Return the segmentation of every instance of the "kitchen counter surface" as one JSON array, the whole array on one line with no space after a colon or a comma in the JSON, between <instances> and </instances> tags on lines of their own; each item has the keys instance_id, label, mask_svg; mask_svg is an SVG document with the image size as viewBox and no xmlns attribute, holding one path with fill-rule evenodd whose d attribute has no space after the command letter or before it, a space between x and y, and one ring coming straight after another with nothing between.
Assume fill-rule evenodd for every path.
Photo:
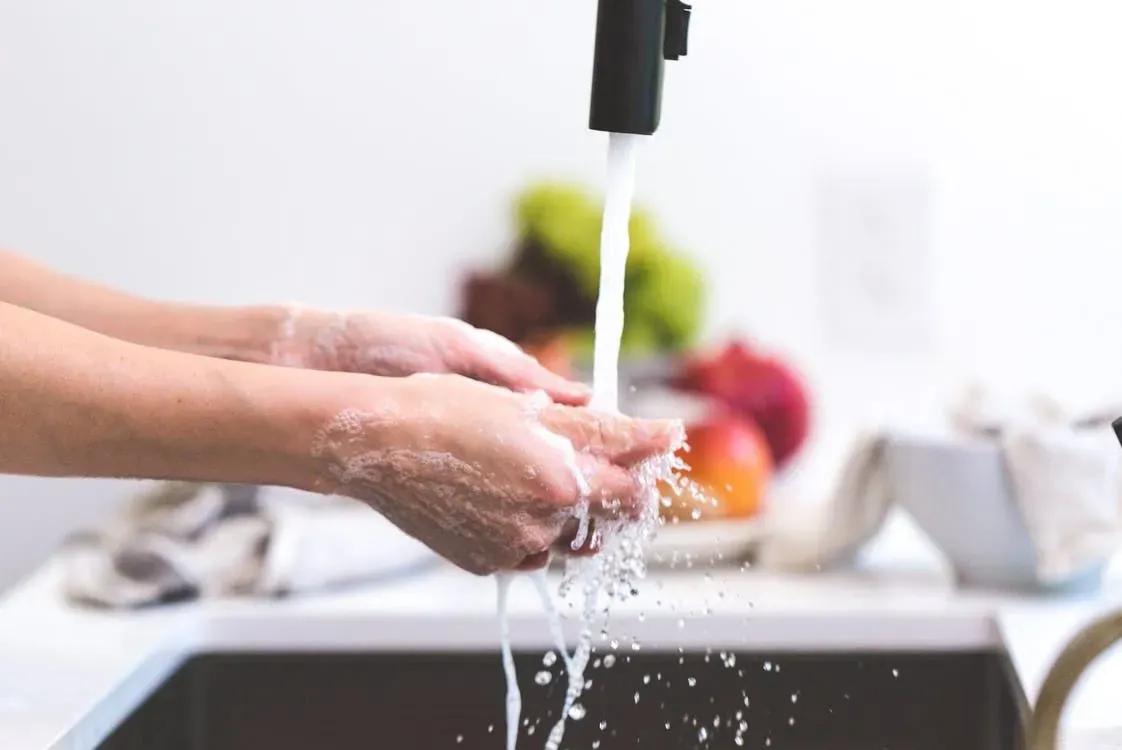
<instances>
[{"instance_id":1,"label":"kitchen counter surface","mask_svg":"<svg viewBox=\"0 0 1122 750\"><path fill-rule=\"evenodd\" d=\"M136 614L98 613L69 608L59 597L60 566L49 563L0 602L0 747L6 750L91 749L192 651L258 649L289 650L496 650L498 645L494 582L442 568L390 584L281 602L224 601L173 607ZM1100 596L1041 599L955 590L941 564L903 519L895 519L855 570L800 576L728 570L653 571L636 599L613 608L612 635L627 643L634 637L645 649L687 647L765 651L826 651L1007 649L1028 698L1033 700L1049 664L1069 638L1099 612L1122 604L1122 576L1111 570ZM1122 685L1122 654L1109 654L1094 666L1075 694L1066 714L1065 727L1097 729L1122 725L1113 697ZM515 646L546 650L551 642L531 583L519 580L511 594L512 635Z\"/></svg>"}]
</instances>

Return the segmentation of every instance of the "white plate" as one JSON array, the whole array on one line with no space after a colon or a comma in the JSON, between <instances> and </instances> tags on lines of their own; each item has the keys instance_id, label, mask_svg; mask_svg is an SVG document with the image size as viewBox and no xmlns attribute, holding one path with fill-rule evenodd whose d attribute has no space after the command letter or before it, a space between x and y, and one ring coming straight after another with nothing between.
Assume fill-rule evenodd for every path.
<instances>
[{"instance_id":1,"label":"white plate","mask_svg":"<svg viewBox=\"0 0 1122 750\"><path fill-rule=\"evenodd\" d=\"M650 567L684 567L690 564L698 566L728 566L737 564L761 532L762 524L759 518L719 521L699 521L668 523L662 526L648 548L647 559Z\"/></svg>"}]
</instances>

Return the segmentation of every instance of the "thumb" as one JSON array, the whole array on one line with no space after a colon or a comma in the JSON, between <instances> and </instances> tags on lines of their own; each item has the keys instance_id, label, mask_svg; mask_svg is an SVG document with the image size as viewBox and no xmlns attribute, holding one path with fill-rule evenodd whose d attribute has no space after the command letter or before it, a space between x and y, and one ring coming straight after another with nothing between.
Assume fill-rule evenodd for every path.
<instances>
[{"instance_id":1,"label":"thumb","mask_svg":"<svg viewBox=\"0 0 1122 750\"><path fill-rule=\"evenodd\" d=\"M500 354L476 352L474 357L475 361L472 368L474 376L489 383L522 392L545 392L555 403L581 407L589 402L591 390L586 384L565 378L549 370L529 354L518 350Z\"/></svg>"}]
</instances>

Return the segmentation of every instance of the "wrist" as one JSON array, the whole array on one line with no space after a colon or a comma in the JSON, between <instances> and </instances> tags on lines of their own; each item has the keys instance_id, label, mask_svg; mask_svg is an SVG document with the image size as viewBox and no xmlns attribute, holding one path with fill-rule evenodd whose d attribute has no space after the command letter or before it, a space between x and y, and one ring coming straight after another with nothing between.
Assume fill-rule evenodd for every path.
<instances>
[{"instance_id":1,"label":"wrist","mask_svg":"<svg viewBox=\"0 0 1122 750\"><path fill-rule=\"evenodd\" d=\"M135 427L144 445L154 447L157 455L187 457L187 465L164 477L241 484L285 486L306 491L325 492L329 486L327 463L316 447L326 428L348 409L362 409L370 403L371 379L336 373L266 366L243 362L191 357L199 369L189 377L190 385L180 388L169 405L166 420L140 416Z\"/></svg>"},{"instance_id":2,"label":"wrist","mask_svg":"<svg viewBox=\"0 0 1122 750\"><path fill-rule=\"evenodd\" d=\"M309 420L311 440L306 454L312 458L312 471L299 488L325 494L351 494L352 483L366 484L370 478L364 468L379 455L384 457L398 450L422 451L426 437L415 429L432 415L425 405L430 399L424 385L416 379L358 375L347 373L295 370L324 378L323 398L315 405L314 416Z\"/></svg>"},{"instance_id":3,"label":"wrist","mask_svg":"<svg viewBox=\"0 0 1122 750\"><path fill-rule=\"evenodd\" d=\"M153 315L154 323L150 340L138 342L167 349L206 356L257 364L280 364L278 354L289 337L287 330L294 314L282 306L220 307L168 304Z\"/></svg>"}]
</instances>

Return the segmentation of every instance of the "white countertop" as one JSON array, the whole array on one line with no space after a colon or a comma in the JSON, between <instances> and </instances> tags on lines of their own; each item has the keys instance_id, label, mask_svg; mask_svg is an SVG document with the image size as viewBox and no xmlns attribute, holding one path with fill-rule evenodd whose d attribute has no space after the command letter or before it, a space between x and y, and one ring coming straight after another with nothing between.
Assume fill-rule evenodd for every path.
<instances>
[{"instance_id":1,"label":"white countertop","mask_svg":"<svg viewBox=\"0 0 1122 750\"><path fill-rule=\"evenodd\" d=\"M453 649L496 650L498 645L494 582L443 568L392 584L281 602L222 601L132 614L96 613L70 608L59 599L59 565L50 563L0 601L0 747L6 750L91 749L193 651L242 649L399 650ZM869 553L860 569L805 577L734 571L654 571L636 599L613 609L613 637L638 639L645 648L700 647L798 651L1007 649L1028 697L1033 700L1050 662L1075 631L1112 604L1122 607L1122 576L1111 573L1099 597L1037 599L956 591L936 558L898 518ZM1064 726L1078 728L1122 727L1115 697L1122 684L1122 654L1108 655L1095 665L1070 702ZM534 588L526 581L511 592L512 634L516 646L546 650L550 642Z\"/></svg>"}]
</instances>

